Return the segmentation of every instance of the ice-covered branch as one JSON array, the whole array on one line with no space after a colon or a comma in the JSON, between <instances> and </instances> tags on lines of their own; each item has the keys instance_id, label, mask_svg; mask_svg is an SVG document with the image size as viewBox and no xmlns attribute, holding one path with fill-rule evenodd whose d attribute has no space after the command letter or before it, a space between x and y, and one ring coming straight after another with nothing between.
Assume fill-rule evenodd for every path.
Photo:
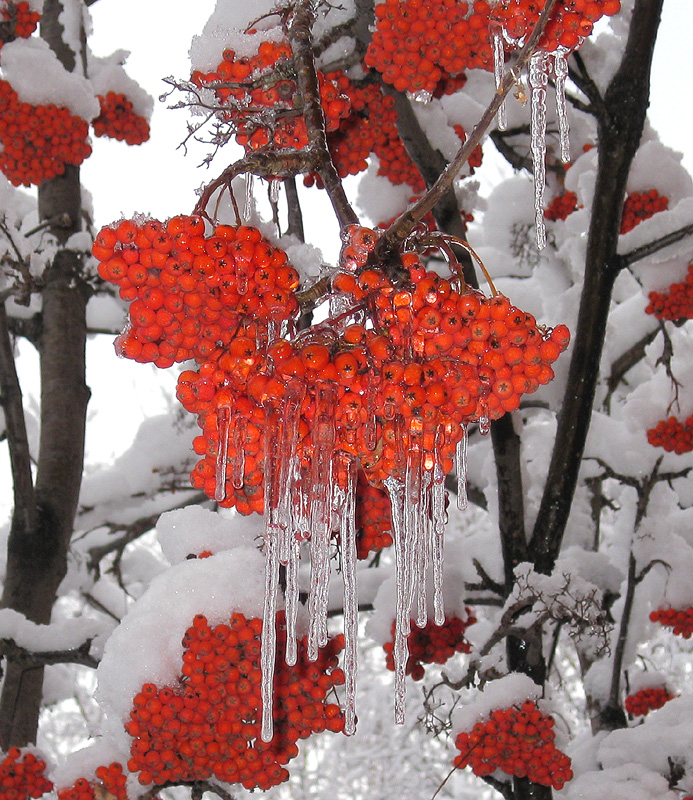
<instances>
[{"instance_id":1,"label":"ice-covered branch","mask_svg":"<svg viewBox=\"0 0 693 800\"><path fill-rule=\"evenodd\" d=\"M18 645L11 639L0 639L0 655L10 658L17 664L24 668L29 668L57 664L66 664L70 663L90 667L95 669L98 665L99 661L90 654L92 640L88 639L76 648L64 650L52 650L34 651Z\"/></svg>"},{"instance_id":2,"label":"ice-covered branch","mask_svg":"<svg viewBox=\"0 0 693 800\"><path fill-rule=\"evenodd\" d=\"M327 145L324 115L321 104L313 50L312 27L315 19L314 0L297 0L287 27L287 35L293 52L298 87L303 101L303 110L309 147L314 152L317 165L316 170L320 176L341 227L351 224L357 224L359 220L347 198L344 189L330 156Z\"/></svg>"},{"instance_id":3,"label":"ice-covered branch","mask_svg":"<svg viewBox=\"0 0 693 800\"><path fill-rule=\"evenodd\" d=\"M626 268L640 260L644 259L666 247L679 241L689 236L693 235L693 222L659 238L618 257L618 262L617 266L620 270Z\"/></svg>"}]
</instances>

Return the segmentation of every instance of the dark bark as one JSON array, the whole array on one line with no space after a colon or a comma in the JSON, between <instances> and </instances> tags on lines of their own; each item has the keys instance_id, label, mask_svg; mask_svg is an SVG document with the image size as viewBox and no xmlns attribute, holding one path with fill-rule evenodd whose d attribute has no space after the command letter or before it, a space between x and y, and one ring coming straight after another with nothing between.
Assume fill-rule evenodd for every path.
<instances>
[{"instance_id":1,"label":"dark bark","mask_svg":"<svg viewBox=\"0 0 693 800\"><path fill-rule=\"evenodd\" d=\"M18 611L36 623L48 623L60 583L66 573L68 548L72 533L82 475L87 402L89 397L85 374L86 306L90 290L81 275L81 262L77 252L59 250L43 279L41 327L38 342L41 384L40 440L32 507L29 513L15 505L8 545L7 571L1 605ZM0 746L22 745L35 741L42 694L43 667L26 665L26 660L8 657L2 694L0 698ZM39 212L41 220L56 220L49 228L61 244L80 227L81 201L78 167L68 167L65 174L39 187ZM58 22L60 8L57 0L45 0L41 33L68 68L75 65L75 54L62 43L62 29ZM13 477L17 480L20 474L15 470ZM20 513L30 522L20 520Z\"/></svg>"}]
</instances>

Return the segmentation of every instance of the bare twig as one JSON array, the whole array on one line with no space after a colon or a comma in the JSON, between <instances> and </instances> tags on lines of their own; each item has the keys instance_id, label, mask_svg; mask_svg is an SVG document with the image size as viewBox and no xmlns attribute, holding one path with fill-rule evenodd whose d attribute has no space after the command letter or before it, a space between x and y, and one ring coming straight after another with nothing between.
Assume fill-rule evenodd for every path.
<instances>
[{"instance_id":1,"label":"bare twig","mask_svg":"<svg viewBox=\"0 0 693 800\"><path fill-rule=\"evenodd\" d=\"M76 648L64 650L33 651L17 645L12 638L0 639L0 654L25 668L31 668L54 664L63 664L72 663L93 668L98 667L98 660L89 654L93 639L89 639Z\"/></svg>"}]
</instances>

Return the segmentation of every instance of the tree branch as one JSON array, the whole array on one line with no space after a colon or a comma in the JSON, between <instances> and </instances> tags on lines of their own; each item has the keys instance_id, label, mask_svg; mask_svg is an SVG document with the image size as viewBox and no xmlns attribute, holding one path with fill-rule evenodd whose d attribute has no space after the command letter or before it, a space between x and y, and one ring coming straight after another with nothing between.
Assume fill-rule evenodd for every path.
<instances>
[{"instance_id":1,"label":"tree branch","mask_svg":"<svg viewBox=\"0 0 693 800\"><path fill-rule=\"evenodd\" d=\"M628 267L634 263L647 257L670 245L675 243L693 234L693 222L659 238L618 257L616 268L620 270Z\"/></svg>"},{"instance_id":2,"label":"tree branch","mask_svg":"<svg viewBox=\"0 0 693 800\"><path fill-rule=\"evenodd\" d=\"M28 669L55 664L65 664L72 663L94 668L98 666L98 660L90 655L92 639L87 640L77 648L66 650L33 651L16 644L12 638L0 639L0 655L9 658L23 668Z\"/></svg>"}]
</instances>

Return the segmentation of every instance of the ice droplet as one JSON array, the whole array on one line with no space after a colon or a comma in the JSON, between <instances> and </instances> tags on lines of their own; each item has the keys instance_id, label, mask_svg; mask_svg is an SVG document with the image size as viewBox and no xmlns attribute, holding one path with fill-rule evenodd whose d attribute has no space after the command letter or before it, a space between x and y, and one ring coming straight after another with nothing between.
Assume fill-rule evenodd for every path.
<instances>
[{"instance_id":1,"label":"ice droplet","mask_svg":"<svg viewBox=\"0 0 693 800\"><path fill-rule=\"evenodd\" d=\"M270 179L269 184L269 200L271 204L276 205L279 199L280 183L279 179Z\"/></svg>"},{"instance_id":2,"label":"ice droplet","mask_svg":"<svg viewBox=\"0 0 693 800\"><path fill-rule=\"evenodd\" d=\"M494 73L496 89L498 91L503 81L505 56L502 29L500 25L494 24L491 27L491 40L493 56ZM497 122L498 130L505 131L507 127L507 122L505 100L503 100L500 105L497 113Z\"/></svg>"},{"instance_id":3,"label":"ice droplet","mask_svg":"<svg viewBox=\"0 0 693 800\"><path fill-rule=\"evenodd\" d=\"M273 736L273 690L276 653L276 617L279 564L277 553L276 533L268 528L265 532L264 544L265 550L265 590L262 635L261 636L261 688L262 710L261 737L264 742L269 742Z\"/></svg>"},{"instance_id":4,"label":"ice droplet","mask_svg":"<svg viewBox=\"0 0 693 800\"><path fill-rule=\"evenodd\" d=\"M531 57L529 63L529 84L531 92L531 113L530 132L533 167L535 220L537 247L542 250L546 245L546 233L544 215L544 199L546 139L546 88L548 81L548 55L542 51L537 51Z\"/></svg>"},{"instance_id":5,"label":"ice droplet","mask_svg":"<svg viewBox=\"0 0 693 800\"><path fill-rule=\"evenodd\" d=\"M222 406L217 411L217 423L218 437L216 467L215 486L215 501L220 502L226 498L226 472L228 452L230 413L229 406Z\"/></svg>"},{"instance_id":6,"label":"ice droplet","mask_svg":"<svg viewBox=\"0 0 693 800\"><path fill-rule=\"evenodd\" d=\"M345 487L342 491L342 511L340 519L340 533L343 587L344 635L345 639L344 662L346 700L344 733L351 736L355 731L356 725L355 702L356 690L358 626L358 600L356 576L356 539L355 506L356 468L353 458L348 453L340 453L340 465L345 474Z\"/></svg>"},{"instance_id":7,"label":"ice droplet","mask_svg":"<svg viewBox=\"0 0 693 800\"><path fill-rule=\"evenodd\" d=\"M455 460L455 470L457 478L457 509L464 510L468 507L467 489L467 454L468 438L466 425L462 425L462 436L456 447Z\"/></svg>"},{"instance_id":8,"label":"ice droplet","mask_svg":"<svg viewBox=\"0 0 693 800\"><path fill-rule=\"evenodd\" d=\"M563 163L569 163L570 159L569 136L569 128L565 92L566 79L568 75L568 66L565 52L561 50L556 50L553 55L555 82L556 104L560 144L560 157Z\"/></svg>"},{"instance_id":9,"label":"ice droplet","mask_svg":"<svg viewBox=\"0 0 693 800\"><path fill-rule=\"evenodd\" d=\"M490 430L490 425L491 425L489 417L484 413L479 419L479 431L481 435L487 435Z\"/></svg>"}]
</instances>

